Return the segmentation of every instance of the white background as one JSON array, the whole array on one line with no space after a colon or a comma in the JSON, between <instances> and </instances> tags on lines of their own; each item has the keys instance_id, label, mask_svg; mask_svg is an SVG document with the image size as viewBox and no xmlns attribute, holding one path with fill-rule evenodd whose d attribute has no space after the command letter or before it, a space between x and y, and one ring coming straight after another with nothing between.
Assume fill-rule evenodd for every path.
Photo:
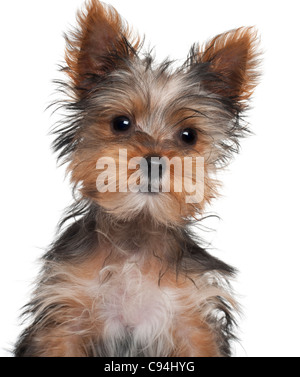
<instances>
[{"instance_id":1,"label":"white background","mask_svg":"<svg viewBox=\"0 0 300 377\"><path fill-rule=\"evenodd\" d=\"M300 102L299 9L296 1L245 1L153 0L149 1L127 0L110 0L111 4L142 34L146 34L146 45L156 46L157 57L161 59L167 56L177 59L184 59L192 43L205 40L223 31L245 25L256 25L261 35L261 46L264 51L263 76L252 102L253 109L248 116L255 135L242 142L242 152L223 175L223 196L210 209L223 219L208 224L216 230L205 235L212 244L214 254L238 268L240 272L234 285L245 313L240 321L240 343L236 347L236 356L300 356L300 293L299 201L300 183L299 176ZM71 191L64 177L64 168L58 168L50 149L51 138L46 134L54 120L44 109L53 99L54 87L50 80L58 77L57 66L63 59L64 41L62 35L74 22L76 9L83 4L81 0L16 0L1 2L0 43L1 148L1 179L0 326L0 355L6 357L20 330L18 318L22 306L28 301L30 286L38 270L38 259L53 238L56 225L65 207L72 202Z\"/></svg>"}]
</instances>

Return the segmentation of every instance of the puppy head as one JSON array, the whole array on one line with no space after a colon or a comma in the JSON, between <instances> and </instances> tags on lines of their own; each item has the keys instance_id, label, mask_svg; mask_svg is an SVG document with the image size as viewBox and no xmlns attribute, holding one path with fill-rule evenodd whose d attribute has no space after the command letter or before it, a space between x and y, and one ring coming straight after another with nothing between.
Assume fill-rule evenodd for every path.
<instances>
[{"instance_id":1,"label":"puppy head","mask_svg":"<svg viewBox=\"0 0 300 377\"><path fill-rule=\"evenodd\" d=\"M256 33L252 28L241 28L217 36L202 47L194 44L184 65L174 69L168 60L157 65L150 55L141 54L141 43L139 37L134 37L128 26L114 8L106 6L95 0L90 0L83 12L78 13L78 29L67 37L66 59L69 82L64 84L70 97L64 104L69 113L65 124L56 130L57 136L54 147L68 163L72 181L84 197L94 201L105 210L120 219L129 220L137 216L147 216L159 223L174 224L183 222L203 211L205 204L217 195L217 182L213 177L216 169L224 165L238 149L240 137L244 136L246 128L239 122L257 81ZM156 176L148 173L158 166ZM143 189L156 186L153 193Z\"/></svg>"}]
</instances>

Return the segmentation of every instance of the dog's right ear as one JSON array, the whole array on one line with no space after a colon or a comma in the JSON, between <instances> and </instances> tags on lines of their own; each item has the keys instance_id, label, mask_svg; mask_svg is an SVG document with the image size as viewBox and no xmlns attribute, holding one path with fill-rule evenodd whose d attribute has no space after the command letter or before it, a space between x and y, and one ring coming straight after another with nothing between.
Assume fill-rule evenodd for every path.
<instances>
[{"instance_id":1,"label":"dog's right ear","mask_svg":"<svg viewBox=\"0 0 300 377\"><path fill-rule=\"evenodd\" d=\"M129 42L131 34L127 24L113 7L104 5L97 0L88 0L84 10L77 13L78 28L66 37L66 51L65 58L67 65L66 71L70 77L76 93L80 97L85 96L88 91L92 89L99 78L114 70L127 59L136 53L139 43L138 37L133 42Z\"/></svg>"},{"instance_id":2,"label":"dog's right ear","mask_svg":"<svg viewBox=\"0 0 300 377\"><path fill-rule=\"evenodd\" d=\"M260 61L260 52L258 48L258 41L256 29L252 27L241 27L241 28L224 33L217 36L208 42L202 48L198 45L192 47L188 62L191 68L199 72L202 77L201 84L209 91L236 102L243 108L245 104L252 94L258 82L260 74L258 69Z\"/></svg>"}]
</instances>

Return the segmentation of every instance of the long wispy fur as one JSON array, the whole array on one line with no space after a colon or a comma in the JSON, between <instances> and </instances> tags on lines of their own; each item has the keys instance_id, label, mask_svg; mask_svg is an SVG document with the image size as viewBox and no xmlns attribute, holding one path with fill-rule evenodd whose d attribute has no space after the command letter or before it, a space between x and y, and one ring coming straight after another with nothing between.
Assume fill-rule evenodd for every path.
<instances>
[{"instance_id":1,"label":"long wispy fur","mask_svg":"<svg viewBox=\"0 0 300 377\"><path fill-rule=\"evenodd\" d=\"M180 68L167 60L157 65L150 54L142 53L142 40L133 34L127 24L114 9L95 0L90 0L83 11L78 13L78 28L66 36L66 65L63 69L69 79L58 83L59 91L67 97L57 102L57 107L65 110L66 115L53 131L56 136L53 146L61 162L67 164L76 200L61 221L58 236L43 257L43 267L31 300L25 308L24 315L30 323L17 342L14 353L20 356L231 356L231 343L235 338L235 315L238 311L238 305L233 298L229 281L235 274L235 269L209 254L191 230L192 223L203 216L206 204L217 196L219 184L215 178L216 171L230 161L232 154L239 151L239 139L248 133L248 128L243 119L250 97L257 82L257 38L254 28L241 28L219 35L201 47L198 43L192 47L185 63ZM122 147L127 149L128 157L156 155L170 157L202 156L205 162L204 197L201 203L187 204L184 200L185 192L160 193L154 196L137 193L100 193L96 187L97 172L96 165L99 156L113 157L119 165L119 151ZM112 131L111 124L114 117L122 115L130 118L135 130L121 137ZM181 129L194 129L198 136L195 145L184 145L179 137ZM191 183L196 179L191 171ZM118 186L120 177L113 183Z\"/></svg>"}]
</instances>

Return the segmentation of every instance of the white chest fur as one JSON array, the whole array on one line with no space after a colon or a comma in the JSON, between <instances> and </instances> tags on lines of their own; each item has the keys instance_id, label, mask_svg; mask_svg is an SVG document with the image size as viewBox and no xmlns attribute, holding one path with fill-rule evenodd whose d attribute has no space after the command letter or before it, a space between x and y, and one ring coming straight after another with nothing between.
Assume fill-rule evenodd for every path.
<instances>
[{"instance_id":1,"label":"white chest fur","mask_svg":"<svg viewBox=\"0 0 300 377\"><path fill-rule=\"evenodd\" d=\"M149 275L144 276L141 272L138 266L134 263L126 263L122 268L113 266L105 267L99 274L100 283L96 292L95 302L98 307L98 312L102 323L104 323L103 342L106 342L106 347L115 348L118 343L129 343L133 353L139 348L141 352L149 354L155 353L159 351L167 354L172 342L170 337L175 311L175 303L170 294L169 289L160 287L157 280L153 279ZM107 353L117 354L112 349ZM147 347L147 351L143 348Z\"/></svg>"}]
</instances>

